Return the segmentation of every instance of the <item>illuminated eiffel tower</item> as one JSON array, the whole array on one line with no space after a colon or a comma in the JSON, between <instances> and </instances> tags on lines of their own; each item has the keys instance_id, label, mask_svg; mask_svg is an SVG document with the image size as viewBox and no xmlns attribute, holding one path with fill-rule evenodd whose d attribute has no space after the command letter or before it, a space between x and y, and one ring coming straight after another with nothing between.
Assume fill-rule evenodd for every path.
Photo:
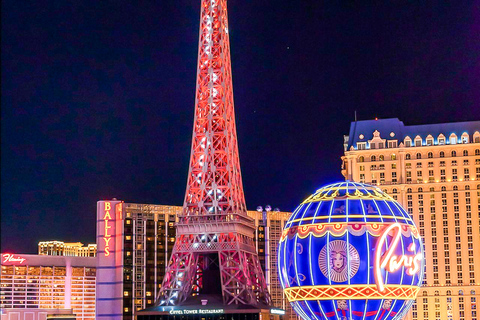
<instances>
[{"instance_id":1,"label":"illuminated eiffel tower","mask_svg":"<svg viewBox=\"0 0 480 320\"><path fill-rule=\"evenodd\" d=\"M202 0L197 73L195 112L189 172L183 211L176 226L177 230L177 238L158 297L157 306L179 305L191 296L214 294L221 294L225 305L239 304L250 305L270 305L270 298L261 266L254 245L254 222L247 214L241 176L235 122L226 0Z\"/></svg>"}]
</instances>

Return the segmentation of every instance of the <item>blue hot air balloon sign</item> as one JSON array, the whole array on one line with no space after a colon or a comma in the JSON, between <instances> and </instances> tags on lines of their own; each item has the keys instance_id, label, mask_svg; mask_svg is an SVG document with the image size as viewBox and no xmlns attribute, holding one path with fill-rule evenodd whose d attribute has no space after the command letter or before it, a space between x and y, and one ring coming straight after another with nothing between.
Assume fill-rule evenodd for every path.
<instances>
[{"instance_id":1,"label":"blue hot air balloon sign","mask_svg":"<svg viewBox=\"0 0 480 320\"><path fill-rule=\"evenodd\" d=\"M318 190L295 210L286 224L279 244L278 257L278 266L281 283L287 298L297 313L305 320L365 320L402 319L413 303L419 291L424 271L424 255L422 241L415 223L407 212L391 197L376 187L364 184L349 182L344 182L325 186Z\"/></svg>"}]
</instances>

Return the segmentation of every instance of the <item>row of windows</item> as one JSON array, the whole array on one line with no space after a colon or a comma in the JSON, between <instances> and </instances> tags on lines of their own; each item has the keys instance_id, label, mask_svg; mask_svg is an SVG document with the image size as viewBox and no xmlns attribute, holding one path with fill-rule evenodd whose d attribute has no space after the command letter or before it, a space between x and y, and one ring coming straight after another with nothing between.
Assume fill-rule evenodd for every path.
<instances>
[{"instance_id":1,"label":"row of windows","mask_svg":"<svg viewBox=\"0 0 480 320\"><path fill-rule=\"evenodd\" d=\"M422 159L422 153L419 152L415 154L415 158L418 159ZM405 154L405 159L408 160L412 159L412 155L410 153L406 153L408 154ZM362 162L366 161L364 156L359 156L357 162ZM427 154L427 158L434 158L434 153L432 152L428 152ZM371 155L370 157L370 161L377 161L377 156L375 155ZM378 161L385 161L385 156L383 155L379 155L378 157ZM445 157L445 152L440 150L439 155L440 159ZM456 157L458 153L454 150L455 151L451 151L450 156L452 157ZM463 150L462 155L463 156L469 156L469 154L468 150ZM391 154L393 155L390 155L390 160L396 160L397 156L395 154ZM480 155L480 149L476 149L475 154L476 156Z\"/></svg>"}]
</instances>

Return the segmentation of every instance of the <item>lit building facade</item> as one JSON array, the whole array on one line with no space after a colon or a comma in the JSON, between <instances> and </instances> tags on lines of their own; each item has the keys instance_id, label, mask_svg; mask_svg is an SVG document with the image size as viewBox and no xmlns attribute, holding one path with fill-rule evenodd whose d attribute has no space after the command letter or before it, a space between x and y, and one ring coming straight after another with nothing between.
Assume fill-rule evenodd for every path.
<instances>
[{"instance_id":1,"label":"lit building facade","mask_svg":"<svg viewBox=\"0 0 480 320\"><path fill-rule=\"evenodd\" d=\"M184 208L178 206L126 203L119 201L111 201L99 201L97 205L97 243L98 249L97 262L97 319L134 319L136 311L150 307L155 304L155 299L161 286L165 270L175 243L176 233L175 224L178 216ZM269 212L267 220L267 229L263 223L262 213L255 211L248 211L249 216L254 217L256 228L255 240L260 261L266 272L271 298L275 306L286 310L292 318L297 318L289 304L285 300L278 278L276 265L277 247L284 226L290 213L286 212Z\"/></svg>"},{"instance_id":2,"label":"lit building facade","mask_svg":"<svg viewBox=\"0 0 480 320\"><path fill-rule=\"evenodd\" d=\"M351 123L349 135L345 136L344 143L345 154L342 158L342 173L347 180L377 185L402 204L412 216L420 231L425 246L426 266L423 286L417 299L406 319L442 319L479 320L477 306L480 295L480 234L479 226L480 216L480 121L407 126L397 119L385 119L383 120L359 121Z\"/></svg>"},{"instance_id":3,"label":"lit building facade","mask_svg":"<svg viewBox=\"0 0 480 320\"><path fill-rule=\"evenodd\" d=\"M45 316L51 309L72 309L77 319L90 320L95 320L95 303L96 289L95 285L96 271L96 258L84 257L75 257L16 254L2 253L0 284L0 309L44 309Z\"/></svg>"},{"instance_id":4,"label":"lit building facade","mask_svg":"<svg viewBox=\"0 0 480 320\"><path fill-rule=\"evenodd\" d=\"M38 243L38 254L41 255L66 256L91 257L95 257L97 248L96 244L89 244L85 246L80 242L71 243L67 243L60 241L43 241Z\"/></svg>"}]
</instances>

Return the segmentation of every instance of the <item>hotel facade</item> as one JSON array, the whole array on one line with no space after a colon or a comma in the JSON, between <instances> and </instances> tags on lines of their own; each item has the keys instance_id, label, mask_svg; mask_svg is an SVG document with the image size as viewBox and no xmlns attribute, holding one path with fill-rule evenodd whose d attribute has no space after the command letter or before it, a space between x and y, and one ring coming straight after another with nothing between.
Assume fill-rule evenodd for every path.
<instances>
[{"instance_id":1,"label":"hotel facade","mask_svg":"<svg viewBox=\"0 0 480 320\"><path fill-rule=\"evenodd\" d=\"M97 310L96 319L111 320L115 319L134 320L137 311L153 306L162 283L165 270L175 243L176 233L175 224L178 216L182 211L183 207L149 204L126 203L116 200L110 201L98 201L97 206ZM267 282L274 306L287 310L286 319L296 319L296 315L284 297L279 281L277 271L277 248L283 228L290 214L286 212L279 212L271 211L267 213L266 226L263 220L262 212L248 211L249 216L255 220L256 231L255 240L260 261L265 272Z\"/></svg>"},{"instance_id":2,"label":"hotel facade","mask_svg":"<svg viewBox=\"0 0 480 320\"><path fill-rule=\"evenodd\" d=\"M0 308L3 320L5 315L6 319L33 319L46 319L47 315L64 313L71 310L78 320L95 320L95 304L96 288L95 284L96 270L96 259L89 257L77 257L18 254L2 253L0 287Z\"/></svg>"},{"instance_id":3,"label":"hotel facade","mask_svg":"<svg viewBox=\"0 0 480 320\"><path fill-rule=\"evenodd\" d=\"M95 244L89 244L85 247L82 242L68 243L61 241L42 241L38 243L38 255L65 256L90 257L95 257L97 248Z\"/></svg>"},{"instance_id":4,"label":"hotel facade","mask_svg":"<svg viewBox=\"0 0 480 320\"><path fill-rule=\"evenodd\" d=\"M377 185L402 204L414 218L424 242L426 258L426 271L422 289L406 319L411 320L439 319L444 320L479 320L477 306L480 296L480 121L408 126L396 118L390 119L352 122L349 135L344 137L344 155L342 159L342 173L347 180Z\"/></svg>"}]
</instances>

